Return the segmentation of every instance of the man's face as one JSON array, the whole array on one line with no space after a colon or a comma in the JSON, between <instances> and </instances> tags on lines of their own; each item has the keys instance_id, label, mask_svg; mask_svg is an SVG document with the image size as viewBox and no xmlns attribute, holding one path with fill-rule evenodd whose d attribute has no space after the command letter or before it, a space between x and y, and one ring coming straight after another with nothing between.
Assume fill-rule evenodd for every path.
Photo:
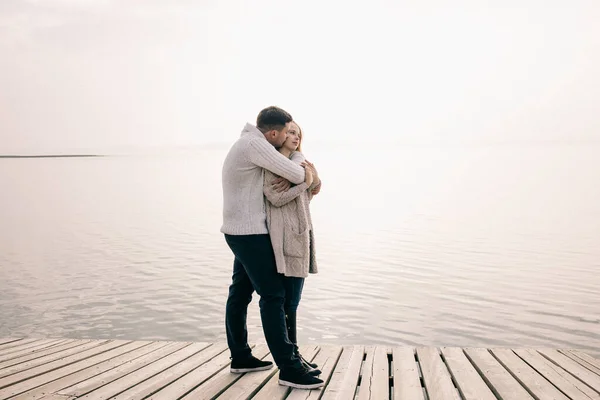
<instances>
[{"instance_id":1,"label":"man's face","mask_svg":"<svg viewBox=\"0 0 600 400\"><path fill-rule=\"evenodd\" d=\"M276 148L280 148L286 140L288 135L288 131L290 128L291 123L287 123L284 128L280 131L276 133L271 136L272 138L271 144Z\"/></svg>"}]
</instances>

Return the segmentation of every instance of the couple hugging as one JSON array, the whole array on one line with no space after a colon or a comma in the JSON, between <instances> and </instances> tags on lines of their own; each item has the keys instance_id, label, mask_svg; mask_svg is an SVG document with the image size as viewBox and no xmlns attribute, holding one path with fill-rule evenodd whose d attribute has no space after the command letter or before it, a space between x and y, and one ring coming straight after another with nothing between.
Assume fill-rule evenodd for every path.
<instances>
[{"instance_id":1,"label":"couple hugging","mask_svg":"<svg viewBox=\"0 0 600 400\"><path fill-rule=\"evenodd\" d=\"M247 309L255 290L261 298L259 303L264 335L273 358L279 369L279 384L302 389L314 389L324 385L318 366L305 360L299 352L297 344L296 313L300 300L305 278L308 274L317 272L312 224L309 206L312 197L320 192L321 183L314 165L307 161L301 152L302 131L289 113L277 107L267 107L258 114L256 125L246 124L239 139L232 146L224 162L222 176L224 206L222 232L234 256L232 282L229 288L225 319L227 340L231 356L231 373L241 373L265 370L273 367L272 363L254 358L249 347L246 322Z\"/></svg>"}]
</instances>

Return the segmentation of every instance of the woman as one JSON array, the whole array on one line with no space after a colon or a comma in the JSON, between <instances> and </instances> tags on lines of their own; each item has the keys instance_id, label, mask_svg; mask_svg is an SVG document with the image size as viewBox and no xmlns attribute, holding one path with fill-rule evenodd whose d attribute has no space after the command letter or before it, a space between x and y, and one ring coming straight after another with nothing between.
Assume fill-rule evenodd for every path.
<instances>
[{"instance_id":1,"label":"woman","mask_svg":"<svg viewBox=\"0 0 600 400\"><path fill-rule=\"evenodd\" d=\"M306 361L299 353L297 343L296 312L300 301L305 278L311 273L317 273L317 266L315 254L314 237L309 203L313 196L319 192L321 183L314 165L305 160L301 152L302 131L296 123L292 121L287 139L279 150L280 153L305 167L306 178L304 183L290 187L287 191L279 192L274 189L273 183L278 177L269 171L265 170L264 184L264 193L267 199L266 203L267 224L275 256L278 273L283 274L286 290L285 309L289 340L295 345L296 354L309 371L314 371L318 365Z\"/></svg>"}]
</instances>

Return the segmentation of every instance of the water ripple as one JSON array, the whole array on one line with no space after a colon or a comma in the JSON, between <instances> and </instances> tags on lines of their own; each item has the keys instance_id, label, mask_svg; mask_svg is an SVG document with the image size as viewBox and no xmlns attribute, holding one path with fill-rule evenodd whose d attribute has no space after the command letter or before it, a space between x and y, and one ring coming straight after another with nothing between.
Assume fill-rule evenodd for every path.
<instances>
[{"instance_id":1,"label":"water ripple","mask_svg":"<svg viewBox=\"0 0 600 400\"><path fill-rule=\"evenodd\" d=\"M560 181L564 194L556 194L557 181L544 177L533 194L521 178L527 172L498 170L506 154L498 154L483 171L493 175L493 181L476 170L446 186L441 176L452 176L452 164L434 169L439 176L420 176L418 183L410 171L425 162L410 151L393 160L399 173L392 179L375 168L368 170L371 184L379 193L357 191L354 181L324 157L319 161L329 176L327 189L313 201L320 274L308 277L299 313L300 340L318 343L364 343L466 346L542 346L579 348L600 355L600 281L599 202L580 199L600 199L600 191L578 181ZM216 172L224 154L205 153L201 157L185 159L113 158L55 163L51 161L13 164L16 170L0 169L0 222L0 336L146 339L150 340L205 341L224 340L224 308L231 275L232 255L218 231L220 224L220 182L204 171ZM533 158L551 170L588 159L597 169L584 170L589 182L600 182L600 167L595 154L524 154L524 166ZM256 295L249 308L248 325L252 341L264 341ZM64 179L50 184L38 173L42 170ZM518 204L498 195L517 192ZM477 154L461 153L462 160L472 157L483 163ZM13 176L21 176L31 184L23 187ZM435 162L435 155L423 154L429 162ZM568 201L550 201L558 196L568 197ZM395 198L394 206L384 199ZM98 179L86 179L93 172Z\"/></svg>"}]
</instances>

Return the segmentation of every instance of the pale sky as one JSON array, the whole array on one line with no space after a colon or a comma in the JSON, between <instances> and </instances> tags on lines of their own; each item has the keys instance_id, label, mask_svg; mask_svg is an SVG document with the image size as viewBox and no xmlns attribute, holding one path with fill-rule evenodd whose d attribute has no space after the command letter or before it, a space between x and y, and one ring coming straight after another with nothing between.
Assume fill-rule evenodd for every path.
<instances>
[{"instance_id":1,"label":"pale sky","mask_svg":"<svg viewBox=\"0 0 600 400\"><path fill-rule=\"evenodd\" d=\"M0 154L83 151L108 152L129 147L182 146L234 141L246 122L253 122L260 108L276 104L291 112L313 144L324 142L371 143L410 142L448 143L466 141L600 140L600 2L596 0L429 0L316 1L238 0L0 0Z\"/></svg>"}]
</instances>

